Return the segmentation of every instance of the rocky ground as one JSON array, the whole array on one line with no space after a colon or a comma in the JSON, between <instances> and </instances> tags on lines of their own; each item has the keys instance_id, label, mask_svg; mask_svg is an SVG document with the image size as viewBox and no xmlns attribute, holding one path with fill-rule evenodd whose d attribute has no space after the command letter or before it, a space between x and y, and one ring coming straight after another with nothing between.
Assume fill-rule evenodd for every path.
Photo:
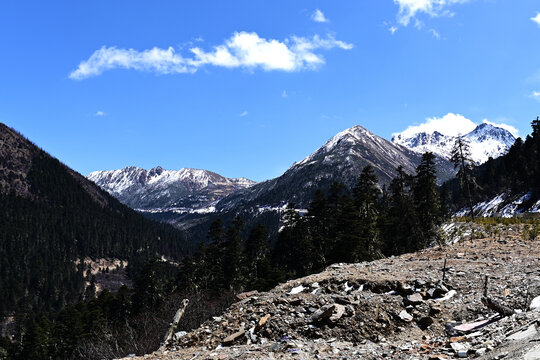
<instances>
[{"instance_id":1,"label":"rocky ground","mask_svg":"<svg viewBox=\"0 0 540 360\"><path fill-rule=\"evenodd\" d=\"M204 323L197 329L189 333L177 332L174 341L164 350L140 358L147 359L382 359L446 359L450 358L509 359L540 359L540 240L531 240L523 226L474 226L459 224L461 239L455 240L457 231L453 231L453 244L368 263L332 265L323 272L282 284L267 293L239 293L239 300L222 315Z\"/></svg>"}]
</instances>

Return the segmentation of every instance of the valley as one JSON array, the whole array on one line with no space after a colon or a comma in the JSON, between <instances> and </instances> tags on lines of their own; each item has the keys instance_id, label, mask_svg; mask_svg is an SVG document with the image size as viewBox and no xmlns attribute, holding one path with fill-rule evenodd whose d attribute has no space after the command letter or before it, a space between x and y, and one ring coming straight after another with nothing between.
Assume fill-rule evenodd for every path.
<instances>
[{"instance_id":1,"label":"valley","mask_svg":"<svg viewBox=\"0 0 540 360\"><path fill-rule=\"evenodd\" d=\"M234 359L365 360L540 360L540 73L537 44L540 39L540 6L538 0L492 1L455 0L299 1L51 1L0 1L0 291L0 360L230 360Z\"/></svg>"}]
</instances>

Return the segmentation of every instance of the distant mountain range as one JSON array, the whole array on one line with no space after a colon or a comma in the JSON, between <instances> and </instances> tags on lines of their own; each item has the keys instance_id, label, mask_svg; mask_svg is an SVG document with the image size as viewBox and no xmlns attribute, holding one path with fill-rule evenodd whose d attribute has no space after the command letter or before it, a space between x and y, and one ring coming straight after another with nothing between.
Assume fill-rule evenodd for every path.
<instances>
[{"instance_id":1,"label":"distant mountain range","mask_svg":"<svg viewBox=\"0 0 540 360\"><path fill-rule=\"evenodd\" d=\"M158 167L148 170L136 167L127 167L119 170L103 171L96 171L88 174L89 179L130 207L145 211L158 211L165 210L186 213L192 212L199 213L211 212L215 210L214 206L220 200L238 190L250 188L255 182L245 178L232 179L224 177L211 171L185 168L178 170L168 170Z\"/></svg>"},{"instance_id":2,"label":"distant mountain range","mask_svg":"<svg viewBox=\"0 0 540 360\"><path fill-rule=\"evenodd\" d=\"M259 183L247 189L241 190L225 198L216 204L216 209L220 211L229 210L240 206L269 207L276 207L293 201L298 207L307 207L312 199L315 189L328 189L333 182L340 182L350 187L354 185L364 167L369 165L373 167L381 185L390 183L395 176L397 167L402 166L407 173L413 174L421 159L421 155L402 146L384 139L357 125L339 133L326 142L323 146L304 159L296 163L282 175L276 178ZM453 167L448 160L437 157L436 162L440 182L451 178L454 174Z\"/></svg>"},{"instance_id":3,"label":"distant mountain range","mask_svg":"<svg viewBox=\"0 0 540 360\"><path fill-rule=\"evenodd\" d=\"M454 176L455 170L449 160L451 150L456 138L436 131L430 133L422 132L412 134L408 132L395 134L391 142L358 125L338 133L305 159L295 163L283 174L276 178L258 183L244 178L230 179L206 170L182 169L177 171L165 170L160 167L149 170L133 167L129 167L119 170L93 172L87 177L128 206L144 212L156 214L168 214L166 220L186 229L187 218L195 225L203 214L244 211L253 214L282 209L288 203L295 203L298 208L307 208L316 189L327 190L333 182L341 182L349 187L353 186L363 168L369 164L373 167L381 185L388 184L396 176L396 167L401 166L407 173L414 174L423 152L430 151L435 154L438 180L440 184ZM464 136L470 143L473 160L478 163L484 162L490 157L496 157L505 154L516 138L507 130L483 122Z\"/></svg>"},{"instance_id":4,"label":"distant mountain range","mask_svg":"<svg viewBox=\"0 0 540 360\"><path fill-rule=\"evenodd\" d=\"M516 139L508 130L493 125L488 123L482 123L469 133L462 135L463 139L469 140L472 160L477 164L481 164L487 161L489 157L496 158L505 154L514 143ZM406 147L411 150L418 153L422 153L429 151L449 160L451 151L457 137L443 134L437 131L429 132L419 132L411 134L407 131L395 134L392 138L392 142Z\"/></svg>"},{"instance_id":5,"label":"distant mountain range","mask_svg":"<svg viewBox=\"0 0 540 360\"><path fill-rule=\"evenodd\" d=\"M328 189L333 182L337 181L349 186L353 186L362 170L367 164L373 166L381 184L389 184L396 174L396 168L401 165L406 172L413 174L421 158L421 154L384 139L357 125L339 133L326 142L323 146L301 161L294 164L282 176L256 184L248 179L229 179L205 170L184 169L177 171L171 171L158 168L148 170L132 167L110 171L95 171L87 177L129 206L148 212L202 213L227 211L235 209L254 209L260 211L279 208L290 202L294 202L298 207L307 207L316 189ZM437 157L436 162L440 182L451 178L455 172L449 161L441 157Z\"/></svg>"}]
</instances>

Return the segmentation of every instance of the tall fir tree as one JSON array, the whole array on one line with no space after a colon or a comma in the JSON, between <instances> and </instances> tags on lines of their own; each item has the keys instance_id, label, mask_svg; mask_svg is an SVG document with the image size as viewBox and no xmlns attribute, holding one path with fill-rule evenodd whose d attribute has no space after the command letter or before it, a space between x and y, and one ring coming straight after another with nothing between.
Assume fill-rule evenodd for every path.
<instances>
[{"instance_id":1,"label":"tall fir tree","mask_svg":"<svg viewBox=\"0 0 540 360\"><path fill-rule=\"evenodd\" d=\"M244 229L244 221L240 216L236 216L227 230L225 236L226 241L225 246L225 253L223 267L226 287L231 290L239 290L244 276L242 269L243 260L242 237L242 233Z\"/></svg>"},{"instance_id":2,"label":"tall fir tree","mask_svg":"<svg viewBox=\"0 0 540 360\"><path fill-rule=\"evenodd\" d=\"M454 165L454 169L458 169L456 176L459 180L460 185L465 194L472 219L474 219L474 213L472 195L472 190L476 183L472 175L472 170L473 162L471 158L469 141L461 136L458 136L451 151L451 161Z\"/></svg>"},{"instance_id":3,"label":"tall fir tree","mask_svg":"<svg viewBox=\"0 0 540 360\"><path fill-rule=\"evenodd\" d=\"M423 155L420 163L417 168L417 173L414 180L414 187L413 194L416 213L419 219L419 227L421 235L418 239L417 249L423 248L429 245L430 241L436 238L438 234L437 230L442 220L442 216L440 200L440 194L438 190L435 164L434 160L435 158L434 154L426 151Z\"/></svg>"},{"instance_id":4,"label":"tall fir tree","mask_svg":"<svg viewBox=\"0 0 540 360\"><path fill-rule=\"evenodd\" d=\"M307 227L309 230L313 248L313 266L315 271L324 269L328 261L328 253L329 251L328 240L330 232L329 225L329 220L330 214L328 210L328 201L326 195L322 190L318 189L315 193L313 199L308 208L308 213L306 217Z\"/></svg>"},{"instance_id":5,"label":"tall fir tree","mask_svg":"<svg viewBox=\"0 0 540 360\"><path fill-rule=\"evenodd\" d=\"M251 229L247 238L245 246L245 257L247 275L249 279L249 284L250 288L258 288L262 286L266 283L266 278L271 271L271 268L268 256L270 251L269 234L268 229L260 223Z\"/></svg>"},{"instance_id":6,"label":"tall fir tree","mask_svg":"<svg viewBox=\"0 0 540 360\"><path fill-rule=\"evenodd\" d=\"M379 233L377 226L379 221L379 200L381 192L378 186L378 180L376 175L372 166L368 165L363 170L359 178L357 183L353 189L354 200L359 218L360 224L359 223L360 248L355 249L356 256L356 260L365 260L379 258L381 255L380 251L381 247Z\"/></svg>"},{"instance_id":7,"label":"tall fir tree","mask_svg":"<svg viewBox=\"0 0 540 360\"><path fill-rule=\"evenodd\" d=\"M534 182L533 189L532 189L537 197L540 197L540 117L538 117L532 121L531 126L532 126L531 143L532 154L527 154L535 160L532 165L533 171L532 170Z\"/></svg>"},{"instance_id":8,"label":"tall fir tree","mask_svg":"<svg viewBox=\"0 0 540 360\"><path fill-rule=\"evenodd\" d=\"M389 255L415 251L417 247L416 239L420 236L417 216L411 192L412 182L412 176L406 173L401 165L397 169L397 175L392 181L389 188L390 192L388 199L388 203L387 218L382 223L382 230L385 246L384 244L385 253Z\"/></svg>"}]
</instances>

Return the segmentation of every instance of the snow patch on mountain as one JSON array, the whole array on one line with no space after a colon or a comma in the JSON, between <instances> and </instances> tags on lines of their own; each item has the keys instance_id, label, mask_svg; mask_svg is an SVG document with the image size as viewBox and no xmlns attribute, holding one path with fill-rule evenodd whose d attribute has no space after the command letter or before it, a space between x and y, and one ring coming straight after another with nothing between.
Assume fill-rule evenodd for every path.
<instances>
[{"instance_id":1,"label":"snow patch on mountain","mask_svg":"<svg viewBox=\"0 0 540 360\"><path fill-rule=\"evenodd\" d=\"M503 125L497 126L487 121L477 125L471 130L471 121L459 115L455 115L449 120L456 121L459 126L448 127L447 121L436 122L428 122L428 126L421 126L411 127L400 133L395 133L392 138L392 142L404 146L417 153L431 152L450 160L452 147L459 135L470 143L471 157L476 164L484 163L490 157L495 158L505 154L515 141L516 137L508 130L508 126ZM456 133L460 129L467 131L466 133ZM435 125L440 125L442 130L436 130Z\"/></svg>"},{"instance_id":2,"label":"snow patch on mountain","mask_svg":"<svg viewBox=\"0 0 540 360\"><path fill-rule=\"evenodd\" d=\"M489 200L478 203L472 207L475 215L475 216L486 217L498 217L509 218L517 216L527 213L540 213L540 200L531 206L529 201L532 195L530 192L520 195L510 195L506 193L502 193ZM455 214L457 216L467 216L471 213L468 208L464 208Z\"/></svg>"},{"instance_id":3,"label":"snow patch on mountain","mask_svg":"<svg viewBox=\"0 0 540 360\"><path fill-rule=\"evenodd\" d=\"M245 178L227 178L213 172L205 170L186 168L178 170L166 170L159 166L148 170L132 166L121 169L108 171L96 171L89 174L88 179L92 181L127 205L139 210L152 211L162 211L189 212L197 210L197 212L207 212L218 201L237 190L251 187L255 182Z\"/></svg>"},{"instance_id":4,"label":"snow patch on mountain","mask_svg":"<svg viewBox=\"0 0 540 360\"><path fill-rule=\"evenodd\" d=\"M292 168L298 167L309 163L319 158L323 158L323 161L330 162L332 161L332 155L330 155L334 150L341 147L341 148L347 149L349 155L362 156L350 146L354 146L363 145L382 150L395 156L400 156L401 151L393 148L393 144L389 143L381 137L377 136L366 129L359 125L355 126L340 132L330 139L324 145L307 157L300 161L293 164ZM328 157L324 154L329 154Z\"/></svg>"}]
</instances>

